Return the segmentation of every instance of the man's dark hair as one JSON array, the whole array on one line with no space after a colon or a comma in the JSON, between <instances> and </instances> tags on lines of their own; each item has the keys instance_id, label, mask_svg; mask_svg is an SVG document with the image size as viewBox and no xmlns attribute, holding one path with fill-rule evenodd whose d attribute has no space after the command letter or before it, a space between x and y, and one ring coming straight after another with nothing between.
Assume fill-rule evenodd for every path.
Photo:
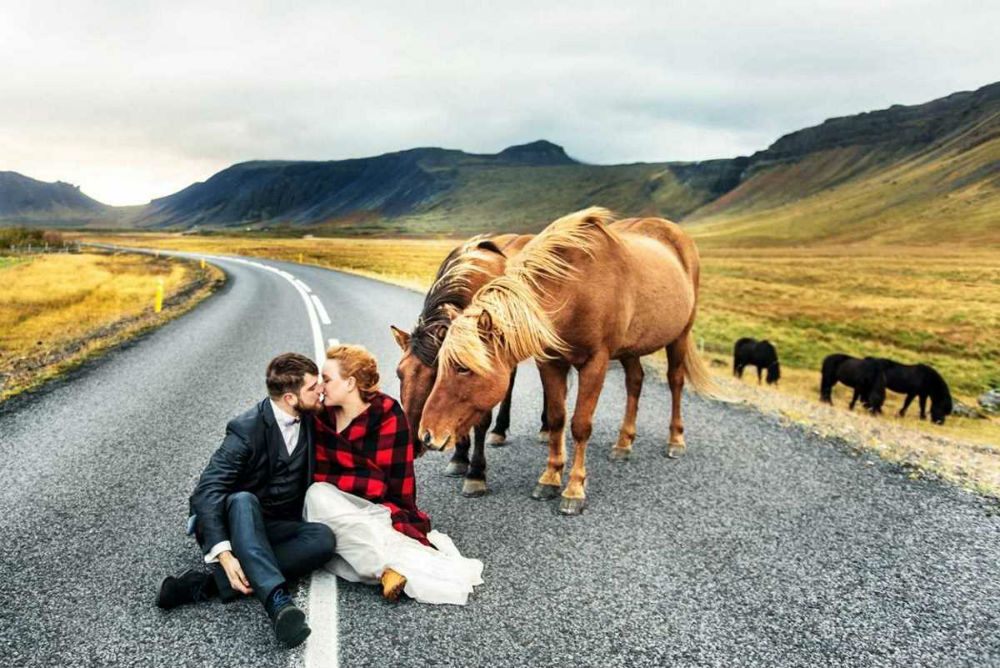
<instances>
[{"instance_id":1,"label":"man's dark hair","mask_svg":"<svg viewBox=\"0 0 1000 668\"><path fill-rule=\"evenodd\" d=\"M319 376L319 372L316 363L304 356L296 353L284 353L274 358L268 365L266 375L266 383L269 395L273 399L277 400L287 392L297 394L303 384L305 375L309 374Z\"/></svg>"}]
</instances>

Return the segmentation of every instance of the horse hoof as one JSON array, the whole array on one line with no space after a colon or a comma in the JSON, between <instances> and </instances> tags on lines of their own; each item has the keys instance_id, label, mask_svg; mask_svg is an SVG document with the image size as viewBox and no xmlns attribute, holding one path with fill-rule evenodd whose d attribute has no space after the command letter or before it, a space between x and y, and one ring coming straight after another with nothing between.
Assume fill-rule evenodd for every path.
<instances>
[{"instance_id":1,"label":"horse hoof","mask_svg":"<svg viewBox=\"0 0 1000 668\"><path fill-rule=\"evenodd\" d=\"M535 489L532 493L531 497L536 500L549 500L554 498L560 494L560 487L555 485L549 485L538 483Z\"/></svg>"},{"instance_id":2,"label":"horse hoof","mask_svg":"<svg viewBox=\"0 0 1000 668\"><path fill-rule=\"evenodd\" d=\"M608 458L612 462L624 462L630 460L631 456L631 450L622 448L613 448Z\"/></svg>"},{"instance_id":3,"label":"horse hoof","mask_svg":"<svg viewBox=\"0 0 1000 668\"><path fill-rule=\"evenodd\" d=\"M665 452L665 457L672 459L678 459L684 454L685 450L685 446L672 445L668 445Z\"/></svg>"},{"instance_id":4,"label":"horse hoof","mask_svg":"<svg viewBox=\"0 0 1000 668\"><path fill-rule=\"evenodd\" d=\"M586 498L572 498L562 497L559 507L559 514L574 516L583 514L586 504Z\"/></svg>"},{"instance_id":5,"label":"horse hoof","mask_svg":"<svg viewBox=\"0 0 1000 668\"><path fill-rule=\"evenodd\" d=\"M507 439L505 435L494 432L490 432L486 443L492 447L502 447L507 445Z\"/></svg>"},{"instance_id":6,"label":"horse hoof","mask_svg":"<svg viewBox=\"0 0 1000 668\"><path fill-rule=\"evenodd\" d=\"M488 493L488 489L484 480L472 479L466 479L463 484L462 495L469 498L481 497Z\"/></svg>"},{"instance_id":7,"label":"horse hoof","mask_svg":"<svg viewBox=\"0 0 1000 668\"><path fill-rule=\"evenodd\" d=\"M446 467L444 471L444 475L451 477L464 477L467 473L469 467L469 463L451 461Z\"/></svg>"},{"instance_id":8,"label":"horse hoof","mask_svg":"<svg viewBox=\"0 0 1000 668\"><path fill-rule=\"evenodd\" d=\"M548 443L550 439L550 435L549 431L545 430L540 430L538 433L537 438L539 442Z\"/></svg>"}]
</instances>

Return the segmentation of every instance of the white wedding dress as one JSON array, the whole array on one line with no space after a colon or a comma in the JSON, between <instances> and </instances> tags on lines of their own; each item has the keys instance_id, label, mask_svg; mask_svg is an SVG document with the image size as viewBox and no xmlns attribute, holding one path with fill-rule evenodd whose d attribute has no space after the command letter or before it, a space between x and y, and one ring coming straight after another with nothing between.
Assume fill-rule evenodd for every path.
<instances>
[{"instance_id":1,"label":"white wedding dress","mask_svg":"<svg viewBox=\"0 0 1000 668\"><path fill-rule=\"evenodd\" d=\"M390 568L406 577L404 594L422 603L465 605L474 586L482 584L483 562L463 557L449 537L439 531L431 531L427 538L437 549L429 547L393 529L389 508L344 491L329 483L319 482L311 485L307 491L305 503L306 521L324 523L333 531L336 541L336 554L323 568L349 581L377 585L385 569Z\"/></svg>"}]
</instances>

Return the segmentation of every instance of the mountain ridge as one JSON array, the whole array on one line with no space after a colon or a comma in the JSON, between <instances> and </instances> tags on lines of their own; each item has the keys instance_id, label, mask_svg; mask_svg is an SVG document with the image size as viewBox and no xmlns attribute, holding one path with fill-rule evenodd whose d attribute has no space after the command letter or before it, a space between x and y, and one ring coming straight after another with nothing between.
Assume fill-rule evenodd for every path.
<instances>
[{"instance_id":1,"label":"mountain ridge","mask_svg":"<svg viewBox=\"0 0 1000 668\"><path fill-rule=\"evenodd\" d=\"M696 235L772 242L854 238L885 227L894 216L882 209L895 207L919 218L927 211L945 217L955 214L946 204L949 197L961 198L978 234L996 221L990 210L1000 186L1000 82L915 105L901 105L835 118L785 134L750 156L699 161L592 165L574 159L560 146L543 138L486 155L438 147L419 147L368 157L326 161L254 160L237 163L172 194L128 210L92 203L93 222L159 229L284 227L323 234L465 234L488 231L536 231L565 212L597 203L625 215L657 215L688 223ZM828 211L841 208L849 213L834 215ZM905 183L905 189L881 183Z\"/></svg>"}]
</instances>

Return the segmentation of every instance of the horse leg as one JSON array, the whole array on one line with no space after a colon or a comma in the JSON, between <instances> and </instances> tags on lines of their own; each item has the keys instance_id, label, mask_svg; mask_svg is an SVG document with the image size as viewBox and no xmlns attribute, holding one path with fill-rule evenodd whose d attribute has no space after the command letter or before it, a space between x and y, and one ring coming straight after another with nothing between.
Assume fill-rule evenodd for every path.
<instances>
[{"instance_id":1,"label":"horse leg","mask_svg":"<svg viewBox=\"0 0 1000 668\"><path fill-rule=\"evenodd\" d=\"M457 440L452 458L447 465L445 469L445 475L452 477L461 477L466 475L469 469L469 461L470 440L467 434Z\"/></svg>"},{"instance_id":2,"label":"horse leg","mask_svg":"<svg viewBox=\"0 0 1000 668\"><path fill-rule=\"evenodd\" d=\"M686 448L681 410L682 393L684 381L684 360L687 353L687 344L689 337L685 334L667 346L668 368L668 382L671 394L671 410L670 433L666 452L666 456L673 459L682 455Z\"/></svg>"},{"instance_id":3,"label":"horse leg","mask_svg":"<svg viewBox=\"0 0 1000 668\"><path fill-rule=\"evenodd\" d=\"M924 394L919 395L920 419L922 420L926 419L926 406L928 395Z\"/></svg>"},{"instance_id":4,"label":"horse leg","mask_svg":"<svg viewBox=\"0 0 1000 668\"><path fill-rule=\"evenodd\" d=\"M832 390L836 382L836 381L828 377L826 373L821 372L820 401L832 405Z\"/></svg>"},{"instance_id":5,"label":"horse leg","mask_svg":"<svg viewBox=\"0 0 1000 668\"><path fill-rule=\"evenodd\" d=\"M907 394L903 405L899 411L898 414L899 417L904 417L906 412L916 395L914 394Z\"/></svg>"},{"instance_id":6,"label":"horse leg","mask_svg":"<svg viewBox=\"0 0 1000 668\"><path fill-rule=\"evenodd\" d=\"M853 395L849 405L849 410L853 411L855 405L859 398L860 394L859 390L856 387L853 392Z\"/></svg>"},{"instance_id":7,"label":"horse leg","mask_svg":"<svg viewBox=\"0 0 1000 668\"><path fill-rule=\"evenodd\" d=\"M569 366L564 360L552 360L538 365L545 393L545 401L547 422L546 426L549 434L549 454L546 468L532 493L532 499L543 500L555 498L559 494L562 484L562 474L565 464L564 429L565 421L565 402L567 390L567 378Z\"/></svg>"},{"instance_id":8,"label":"horse leg","mask_svg":"<svg viewBox=\"0 0 1000 668\"><path fill-rule=\"evenodd\" d=\"M578 368L578 378L577 399L572 420L571 430L574 442L574 460L567 487L563 492L559 508L560 513L566 515L581 515L586 505L585 489L586 485L586 453L588 442L592 432L593 416L603 385L609 361L606 353L602 351Z\"/></svg>"},{"instance_id":9,"label":"horse leg","mask_svg":"<svg viewBox=\"0 0 1000 668\"><path fill-rule=\"evenodd\" d=\"M758 366L758 367L755 368L757 369L758 383L759 387L762 383L762 368Z\"/></svg>"},{"instance_id":10,"label":"horse leg","mask_svg":"<svg viewBox=\"0 0 1000 668\"><path fill-rule=\"evenodd\" d=\"M492 420L492 411L489 411L474 428L473 433L474 434L471 463L463 483L462 494L467 497L477 497L485 495L488 491L485 478L486 468L485 446L486 434Z\"/></svg>"},{"instance_id":11,"label":"horse leg","mask_svg":"<svg viewBox=\"0 0 1000 668\"><path fill-rule=\"evenodd\" d=\"M627 397L625 416L620 431L618 439L610 455L611 461L627 461L630 457L636 433L636 420L638 405L644 377L644 371L640 360L636 357L623 357L621 362L625 370Z\"/></svg>"},{"instance_id":12,"label":"horse leg","mask_svg":"<svg viewBox=\"0 0 1000 668\"><path fill-rule=\"evenodd\" d=\"M489 435L489 445L493 447L500 447L506 445L507 439L507 433L510 423L510 413L512 397L517 370L516 365L511 372L509 386L507 392L498 412L496 422Z\"/></svg>"},{"instance_id":13,"label":"horse leg","mask_svg":"<svg viewBox=\"0 0 1000 668\"><path fill-rule=\"evenodd\" d=\"M550 434L548 424L548 404L546 396L546 388L544 380L542 384L543 394L543 407L540 420L541 425L537 436L538 442L549 443ZM541 370L539 366L539 371L541 376Z\"/></svg>"}]
</instances>

